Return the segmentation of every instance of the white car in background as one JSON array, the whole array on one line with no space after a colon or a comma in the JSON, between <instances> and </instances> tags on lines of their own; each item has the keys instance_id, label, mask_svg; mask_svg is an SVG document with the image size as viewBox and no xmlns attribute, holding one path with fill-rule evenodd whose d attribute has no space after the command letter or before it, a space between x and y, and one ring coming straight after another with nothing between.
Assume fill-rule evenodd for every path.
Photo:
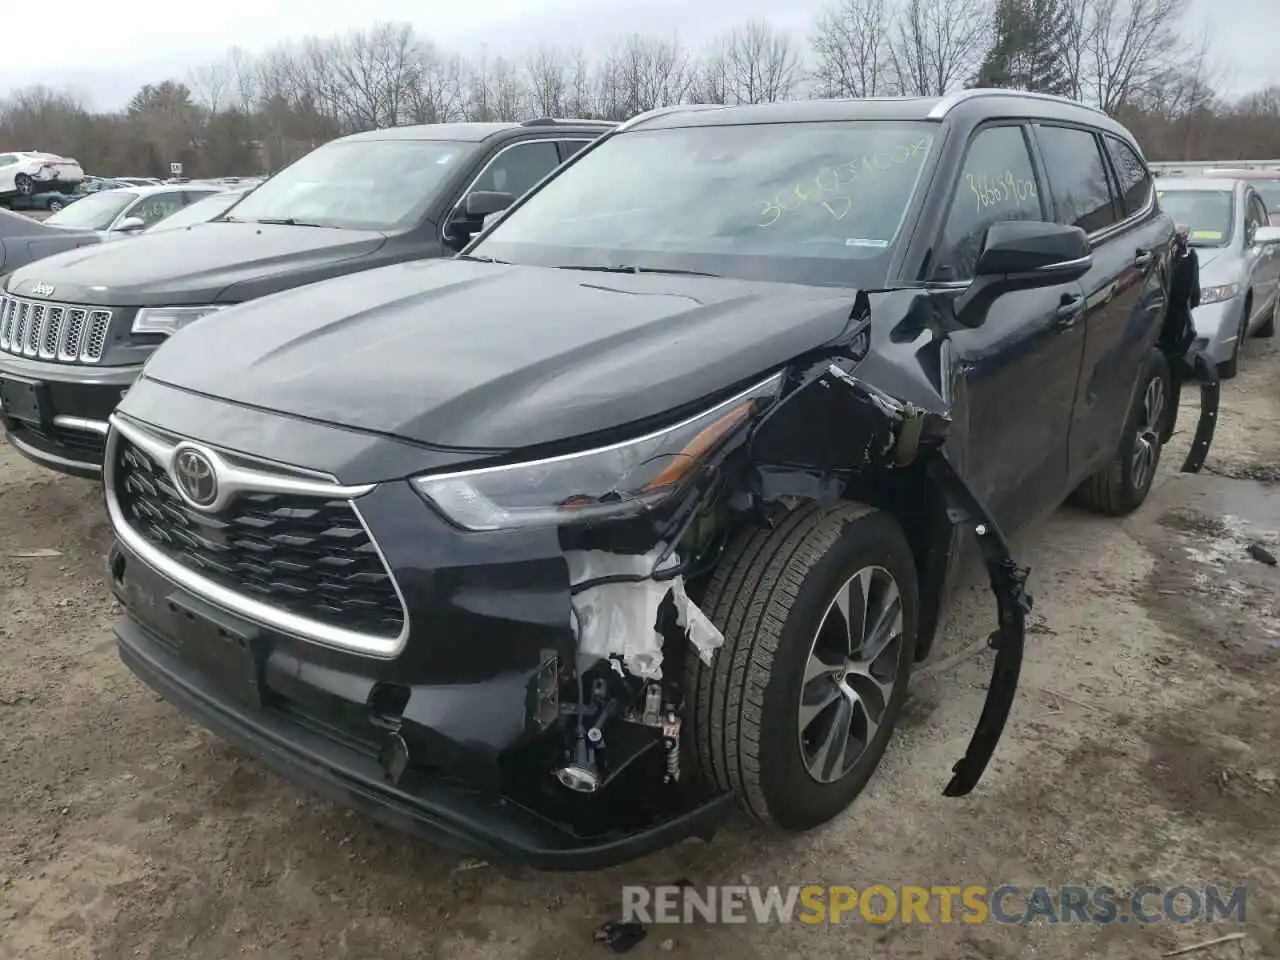
<instances>
[{"instance_id":1,"label":"white car in background","mask_svg":"<svg viewBox=\"0 0 1280 960\"><path fill-rule=\"evenodd\" d=\"M135 235L201 199L224 192L220 188L189 184L106 189L86 196L56 212L43 221L46 226L97 232L103 240L116 240Z\"/></svg>"},{"instance_id":2,"label":"white car in background","mask_svg":"<svg viewBox=\"0 0 1280 960\"><path fill-rule=\"evenodd\" d=\"M72 189L84 179L84 171L77 160L42 152L25 151L19 152L0 153L0 197L12 195L29 196L35 193L63 188Z\"/></svg>"}]
</instances>

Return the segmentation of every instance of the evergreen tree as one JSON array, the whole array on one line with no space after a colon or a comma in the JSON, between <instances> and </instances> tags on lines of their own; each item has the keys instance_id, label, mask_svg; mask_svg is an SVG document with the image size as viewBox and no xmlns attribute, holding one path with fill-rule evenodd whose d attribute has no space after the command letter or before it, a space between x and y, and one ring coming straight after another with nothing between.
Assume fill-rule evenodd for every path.
<instances>
[{"instance_id":1,"label":"evergreen tree","mask_svg":"<svg viewBox=\"0 0 1280 960\"><path fill-rule=\"evenodd\" d=\"M993 41L978 71L974 84L983 87L1002 87L1062 95L1070 92L1070 86L1064 60L1064 44L1069 31L1071 13L1062 0L998 0L995 11Z\"/></svg>"}]
</instances>

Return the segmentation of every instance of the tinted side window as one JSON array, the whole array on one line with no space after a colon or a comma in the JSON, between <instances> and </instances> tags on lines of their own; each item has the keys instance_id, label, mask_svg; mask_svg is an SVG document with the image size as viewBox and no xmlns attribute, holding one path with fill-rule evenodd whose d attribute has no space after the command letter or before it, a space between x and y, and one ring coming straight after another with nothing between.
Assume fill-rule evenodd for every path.
<instances>
[{"instance_id":1,"label":"tinted side window","mask_svg":"<svg viewBox=\"0 0 1280 960\"><path fill-rule=\"evenodd\" d=\"M9 154L0 154L0 166L10 165L16 162L17 159L15 155Z\"/></svg>"},{"instance_id":2,"label":"tinted side window","mask_svg":"<svg viewBox=\"0 0 1280 960\"><path fill-rule=\"evenodd\" d=\"M517 145L503 150L490 163L471 190L507 192L519 197L560 164L559 156L554 141L537 141Z\"/></svg>"},{"instance_id":3,"label":"tinted side window","mask_svg":"<svg viewBox=\"0 0 1280 960\"><path fill-rule=\"evenodd\" d=\"M1041 220L1043 215L1037 182L1022 128L1018 126L997 126L981 130L969 145L945 224L935 279L957 281L972 278L986 230L994 222L1010 220Z\"/></svg>"},{"instance_id":4,"label":"tinted side window","mask_svg":"<svg viewBox=\"0 0 1280 960\"><path fill-rule=\"evenodd\" d=\"M558 142L559 146L561 161L566 161L578 152L588 145L589 141L581 140L566 140Z\"/></svg>"},{"instance_id":5,"label":"tinted side window","mask_svg":"<svg viewBox=\"0 0 1280 960\"><path fill-rule=\"evenodd\" d=\"M1037 125L1037 134L1045 160L1049 182L1057 204L1058 222L1079 226L1090 234L1118 222L1105 166L1094 134L1086 130L1053 126Z\"/></svg>"},{"instance_id":6,"label":"tinted side window","mask_svg":"<svg viewBox=\"0 0 1280 960\"><path fill-rule=\"evenodd\" d=\"M1259 226L1266 225L1267 221L1265 210L1260 210L1257 195L1249 193L1246 198L1245 221L1245 236L1247 244L1251 244Z\"/></svg>"},{"instance_id":7,"label":"tinted side window","mask_svg":"<svg viewBox=\"0 0 1280 960\"><path fill-rule=\"evenodd\" d=\"M1148 203L1153 187L1153 182L1150 174L1142 160L1128 144L1112 136L1106 136L1105 140L1119 183L1122 204L1126 216L1137 213Z\"/></svg>"}]
</instances>

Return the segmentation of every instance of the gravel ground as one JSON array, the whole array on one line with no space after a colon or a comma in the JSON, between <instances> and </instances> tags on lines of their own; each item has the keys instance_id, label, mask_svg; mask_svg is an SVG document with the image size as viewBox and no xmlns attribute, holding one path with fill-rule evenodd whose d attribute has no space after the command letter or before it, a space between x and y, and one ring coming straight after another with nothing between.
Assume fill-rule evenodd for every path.
<instances>
[{"instance_id":1,"label":"gravel ground","mask_svg":"<svg viewBox=\"0 0 1280 960\"><path fill-rule=\"evenodd\" d=\"M978 716L990 662L982 641L993 623L989 593L976 583L952 612L936 658L915 679L909 715L870 788L846 816L809 836L779 840L734 823L709 845L694 841L631 865L594 875L543 875L464 862L311 797L195 726L143 687L118 661L109 627L114 609L102 578L109 533L95 486L42 472L0 444L0 958L21 958L536 958L608 953L591 935L618 910L624 883L785 884L1105 883L1127 890L1145 882L1250 885L1245 940L1193 953L1193 959L1280 956L1280 718L1276 692L1280 674L1280 570L1247 558L1249 539L1280 539L1280 350L1271 341L1249 342L1242 376L1225 387L1221 427L1205 476L1175 476L1194 421L1194 403L1162 465L1161 485L1138 515L1120 523L1065 509L1015 540L1037 598L1024 677L1009 730L983 783L969 799L943 799L941 789ZM733 956L738 960L819 955L949 958L1144 958L1238 929L1235 925L841 925L654 927L631 955Z\"/></svg>"}]
</instances>

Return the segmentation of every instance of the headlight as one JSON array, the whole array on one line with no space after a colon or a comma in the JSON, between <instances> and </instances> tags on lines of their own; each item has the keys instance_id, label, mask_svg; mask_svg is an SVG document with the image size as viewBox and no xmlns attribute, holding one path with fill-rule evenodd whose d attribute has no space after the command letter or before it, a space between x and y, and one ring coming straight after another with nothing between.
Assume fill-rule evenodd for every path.
<instances>
[{"instance_id":1,"label":"headlight","mask_svg":"<svg viewBox=\"0 0 1280 960\"><path fill-rule=\"evenodd\" d=\"M1236 296L1239 291L1239 284L1232 283L1201 288L1201 305L1205 305L1227 301Z\"/></svg>"},{"instance_id":2,"label":"headlight","mask_svg":"<svg viewBox=\"0 0 1280 960\"><path fill-rule=\"evenodd\" d=\"M471 471L423 476L410 479L415 489L448 519L464 529L479 531L546 525L626 514L655 505L684 487L708 456L721 447L721 443L776 396L782 379L780 373L695 417L665 429L631 441L564 456Z\"/></svg>"},{"instance_id":3,"label":"headlight","mask_svg":"<svg viewBox=\"0 0 1280 960\"><path fill-rule=\"evenodd\" d=\"M170 335L185 326L209 314L221 309L221 306L185 306L179 307L146 308L139 311L132 324L132 332L138 334L157 334Z\"/></svg>"}]
</instances>

